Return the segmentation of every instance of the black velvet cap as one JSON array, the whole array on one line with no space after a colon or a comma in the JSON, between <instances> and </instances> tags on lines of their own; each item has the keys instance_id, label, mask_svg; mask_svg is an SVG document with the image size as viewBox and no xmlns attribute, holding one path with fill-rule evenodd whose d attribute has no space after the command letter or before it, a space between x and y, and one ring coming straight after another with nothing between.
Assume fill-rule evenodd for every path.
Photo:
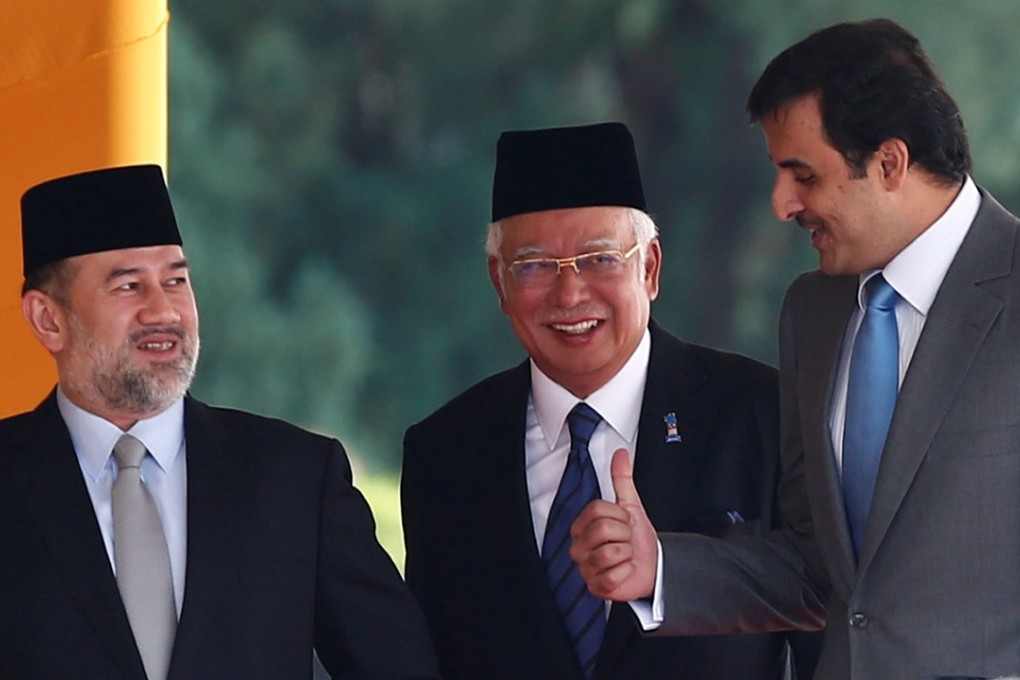
<instances>
[{"instance_id":1,"label":"black velvet cap","mask_svg":"<svg viewBox=\"0 0 1020 680\"><path fill-rule=\"evenodd\" d=\"M58 178L36 185L24 193L21 200L23 254L23 270L25 277L42 265L78 255L126 248L182 244L162 169L157 165L138 165L102 169Z\"/></svg>"},{"instance_id":2,"label":"black velvet cap","mask_svg":"<svg viewBox=\"0 0 1020 680\"><path fill-rule=\"evenodd\" d=\"M645 200L632 136L624 124L616 121L589 125L503 132L497 143L497 156L492 199L492 221L536 211L593 206L623 206L645 210Z\"/></svg>"}]
</instances>

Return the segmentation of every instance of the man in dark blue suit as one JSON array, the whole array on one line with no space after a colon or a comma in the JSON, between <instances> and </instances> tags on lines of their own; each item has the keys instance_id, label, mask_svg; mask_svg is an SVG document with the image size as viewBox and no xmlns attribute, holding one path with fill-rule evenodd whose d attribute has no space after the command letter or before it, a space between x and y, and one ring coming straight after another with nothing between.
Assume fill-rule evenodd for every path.
<instances>
[{"instance_id":1,"label":"man in dark blue suit","mask_svg":"<svg viewBox=\"0 0 1020 680\"><path fill-rule=\"evenodd\" d=\"M406 578L423 607L437 646L443 675L452 680L491 678L566 680L593 678L697 680L769 680L784 677L787 638L778 634L676 638L646 638L633 623L655 620L648 602L608 605L584 592L570 590L573 576L558 560L570 496L584 493L613 499L608 464L615 449L625 448L634 460L634 477L656 525L715 535L761 532L777 522L773 500L778 467L778 404L776 371L749 359L681 342L650 319L650 304L658 295L662 253L655 224L647 214L633 142L622 123L504 133L499 140L487 250L490 276L503 310L530 358L514 368L485 379L407 431L401 497L407 551ZM583 412L590 429L581 435L575 414Z\"/></svg>"},{"instance_id":2,"label":"man in dark blue suit","mask_svg":"<svg viewBox=\"0 0 1020 680\"><path fill-rule=\"evenodd\" d=\"M370 509L351 483L351 468L340 443L275 420L206 405L186 394L198 356L198 317L180 237L160 167L131 165L54 179L28 191L22 201L25 282L22 307L33 333L55 360L60 385L36 410L0 422L0 677L21 680L100 678L105 680L280 679L311 678L313 647L332 678L436 678L435 658L421 612L375 538ZM142 443L140 463L120 455L123 441ZM139 532L129 530L143 515L153 521Z\"/></svg>"}]
</instances>

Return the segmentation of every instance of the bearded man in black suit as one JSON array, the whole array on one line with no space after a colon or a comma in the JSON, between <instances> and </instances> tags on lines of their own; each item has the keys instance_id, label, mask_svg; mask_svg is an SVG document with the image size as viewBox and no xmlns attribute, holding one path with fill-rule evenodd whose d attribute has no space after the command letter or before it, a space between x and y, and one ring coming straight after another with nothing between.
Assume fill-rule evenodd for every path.
<instances>
[{"instance_id":1,"label":"bearded man in black suit","mask_svg":"<svg viewBox=\"0 0 1020 680\"><path fill-rule=\"evenodd\" d=\"M351 483L351 468L340 443L275 420L206 405L186 394L199 353L198 316L180 236L161 169L152 165L111 168L54 179L30 189L22 199L24 266L23 311L35 336L54 358L60 383L34 411L0 421L0 677L22 680L81 678L140 680L235 678L274 680L312 677L313 647L332 678L436 678L435 656L420 611L375 537L370 509ZM141 459L131 458L121 450L125 441Z\"/></svg>"}]
</instances>

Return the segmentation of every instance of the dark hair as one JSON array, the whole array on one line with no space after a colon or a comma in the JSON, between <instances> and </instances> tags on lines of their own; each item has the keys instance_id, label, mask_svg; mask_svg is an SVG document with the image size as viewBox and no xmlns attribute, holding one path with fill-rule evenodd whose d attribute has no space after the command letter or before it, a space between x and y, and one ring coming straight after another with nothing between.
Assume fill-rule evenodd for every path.
<instances>
[{"instance_id":1,"label":"dark hair","mask_svg":"<svg viewBox=\"0 0 1020 680\"><path fill-rule=\"evenodd\" d=\"M841 23L816 32L780 53L765 69L749 95L746 108L753 122L758 122L790 102L809 95L817 95L826 139L845 159L854 177L866 175L866 162L883 142L894 137L906 142L912 161L939 181L951 185L960 184L971 167L969 145L960 112L923 51L917 38L892 20L874 19L857 23Z\"/></svg>"},{"instance_id":2,"label":"dark hair","mask_svg":"<svg viewBox=\"0 0 1020 680\"><path fill-rule=\"evenodd\" d=\"M68 286L74 270L67 258L37 266L25 276L21 292L23 297L29 290L39 290L46 293L62 303L66 303Z\"/></svg>"}]
</instances>

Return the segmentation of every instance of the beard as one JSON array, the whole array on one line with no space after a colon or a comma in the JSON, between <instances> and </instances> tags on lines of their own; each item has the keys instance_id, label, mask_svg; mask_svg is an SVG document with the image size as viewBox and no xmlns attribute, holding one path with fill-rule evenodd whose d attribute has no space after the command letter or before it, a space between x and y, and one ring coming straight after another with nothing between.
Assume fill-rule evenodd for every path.
<instances>
[{"instance_id":1,"label":"beard","mask_svg":"<svg viewBox=\"0 0 1020 680\"><path fill-rule=\"evenodd\" d=\"M182 328L175 326L145 329L131 334L125 342L118 346L107 346L90 337L78 318L72 314L69 319L72 336L78 339L70 353L73 361L81 370L71 372L66 381L68 389L82 395L91 403L102 404L107 410L141 417L161 412L185 394L193 379L199 353L199 341L197 334L189 335ZM133 350L144 337L153 333L170 334L177 338L181 349L180 355L170 361L152 362L140 367L132 363Z\"/></svg>"}]
</instances>

